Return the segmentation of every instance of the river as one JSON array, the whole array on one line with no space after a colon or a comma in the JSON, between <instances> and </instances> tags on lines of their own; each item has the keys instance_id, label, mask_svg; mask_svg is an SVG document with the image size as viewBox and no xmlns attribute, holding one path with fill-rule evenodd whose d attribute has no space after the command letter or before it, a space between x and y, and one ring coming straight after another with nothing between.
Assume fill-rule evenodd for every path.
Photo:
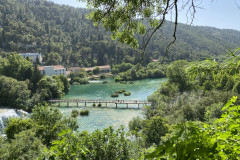
<instances>
[{"instance_id":1,"label":"river","mask_svg":"<svg viewBox=\"0 0 240 160\"><path fill-rule=\"evenodd\" d=\"M91 81L90 84L84 85L72 85L70 88L70 92L63 97L63 99L74 99L97 100L110 100L114 99L127 100L147 100L147 96L151 95L155 91L160 87L162 83L166 81L166 79L148 79L135 81L131 85L128 81L127 84L115 83L113 79L107 77L107 79L95 81ZM59 108L65 116L70 116L72 109L76 109L80 110L87 109L89 110L89 116L83 116L85 117L78 116L77 120L79 124L79 131L87 130L87 131L91 132L97 129L101 130L110 126L113 126L114 128L118 128L122 125L127 129L128 124L131 119L138 116L143 117L141 110L135 109L129 109L99 108L95 108L91 107L91 104L88 104L87 107L73 108L75 107L67 107L64 105ZM131 96L125 96L121 93L118 98L112 98L111 95L114 92L121 89L125 89L127 91L131 92ZM76 106L76 104L71 104L70 106ZM103 83L103 81L107 81L109 83Z\"/></svg>"}]
</instances>

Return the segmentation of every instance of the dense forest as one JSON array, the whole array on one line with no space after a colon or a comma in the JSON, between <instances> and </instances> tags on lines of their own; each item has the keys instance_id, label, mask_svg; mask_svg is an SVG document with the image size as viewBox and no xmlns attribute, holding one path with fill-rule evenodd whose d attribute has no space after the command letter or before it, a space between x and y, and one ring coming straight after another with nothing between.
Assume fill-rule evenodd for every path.
<instances>
[{"instance_id":1,"label":"dense forest","mask_svg":"<svg viewBox=\"0 0 240 160\"><path fill-rule=\"evenodd\" d=\"M41 52L44 56L44 60L47 65L58 64L62 64L66 66L90 66L110 64L119 64L123 62L137 64L141 60L141 56L137 56L140 52L127 46L111 40L110 33L99 27L95 27L90 20L86 18L88 13L91 13L87 9L70 7L65 5L58 5L45 0L1 0L0 5L0 47L3 51L30 52ZM233 30L224 30L208 27L197 27L179 24L177 32L177 40L175 44L171 46L167 59L171 61L182 59L191 60L203 59L212 57L219 60L219 55L225 55L227 48L237 48L240 44L240 32ZM171 40L171 31L173 26L171 22L166 22L162 30L157 32L149 43L144 56L143 64L145 65L153 59L161 58L165 53L166 46ZM138 41L141 42L140 36Z\"/></svg>"},{"instance_id":2,"label":"dense forest","mask_svg":"<svg viewBox=\"0 0 240 160\"><path fill-rule=\"evenodd\" d=\"M100 159L108 160L117 159L125 160L136 159L174 159L178 160L193 159L239 159L240 155L240 102L238 98L240 94L240 47L240 32L232 30L224 30L208 27L196 27L179 24L177 32L177 41L171 47L166 59L172 63L162 65L158 62L147 63L153 59L157 59L164 55L165 49L170 40L172 23L166 22L162 31L158 31L154 36L146 49L143 64L140 64L141 58L138 51L118 42L111 40L110 33L100 27L96 28L86 17L88 10L55 4L45 0L0 0L0 45L1 49L0 56L0 106L16 109L23 109L32 113L26 118L11 118L4 122L6 127L0 130L5 136L0 135L0 159L8 160L15 159ZM77 73L70 74L71 82L64 76L43 76L37 68L37 64L33 65L29 60L25 59L16 52L41 52L47 65L60 64L67 66L91 66L108 64L112 65L112 74L118 74L116 81L129 81L147 78L154 78L167 77L166 82L148 98L152 105L142 107L144 116L135 118L130 121L127 134L123 128L115 130L111 127L90 133L86 131L78 132L78 126L76 117L65 117L57 107L51 106L46 101L53 98L60 98L70 90L70 83L75 84L87 83L86 78L90 73L81 70Z\"/></svg>"}]
</instances>

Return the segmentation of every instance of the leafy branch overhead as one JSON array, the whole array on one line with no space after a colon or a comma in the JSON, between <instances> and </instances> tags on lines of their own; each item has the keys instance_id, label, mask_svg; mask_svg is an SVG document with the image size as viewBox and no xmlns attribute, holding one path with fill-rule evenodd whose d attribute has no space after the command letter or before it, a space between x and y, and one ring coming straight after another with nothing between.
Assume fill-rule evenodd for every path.
<instances>
[{"instance_id":1,"label":"leafy branch overhead","mask_svg":"<svg viewBox=\"0 0 240 160\"><path fill-rule=\"evenodd\" d=\"M174 22L175 26L173 32L173 40L168 47L175 42L176 38L176 33L178 21L178 15L179 11L183 9L187 9L187 13L193 21L197 6L196 3L197 0L187 0L183 1L175 0L78 0L80 1L87 2L89 8L95 8L89 16L89 18L93 21L96 26L100 24L106 29L112 32L112 38L118 40L123 43L130 45L135 48L138 48L140 43L142 48L144 50L155 32L161 28L166 20L166 17L169 16L174 17ZM138 43L137 37L139 34L142 38L142 42Z\"/></svg>"}]
</instances>

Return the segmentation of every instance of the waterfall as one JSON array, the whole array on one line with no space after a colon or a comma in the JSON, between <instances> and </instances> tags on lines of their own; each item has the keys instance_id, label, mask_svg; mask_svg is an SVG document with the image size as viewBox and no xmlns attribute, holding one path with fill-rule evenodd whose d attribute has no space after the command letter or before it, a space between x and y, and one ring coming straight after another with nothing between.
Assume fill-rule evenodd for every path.
<instances>
[{"instance_id":1,"label":"waterfall","mask_svg":"<svg viewBox=\"0 0 240 160\"><path fill-rule=\"evenodd\" d=\"M17 117L15 118L20 117L24 117L29 115L30 114L22 110L6 109L0 109L0 133L1 135L1 131L5 128L5 123L4 125L5 120L10 119L8 118Z\"/></svg>"}]
</instances>

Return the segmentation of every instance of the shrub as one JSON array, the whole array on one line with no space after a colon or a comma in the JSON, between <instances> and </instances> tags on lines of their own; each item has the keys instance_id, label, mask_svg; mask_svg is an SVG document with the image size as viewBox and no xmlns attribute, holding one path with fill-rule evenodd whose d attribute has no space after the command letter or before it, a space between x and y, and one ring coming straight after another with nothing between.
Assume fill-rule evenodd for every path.
<instances>
[{"instance_id":1,"label":"shrub","mask_svg":"<svg viewBox=\"0 0 240 160\"><path fill-rule=\"evenodd\" d=\"M97 68L93 69L93 74L97 74L100 73L101 69L99 67L95 67Z\"/></svg>"},{"instance_id":2,"label":"shrub","mask_svg":"<svg viewBox=\"0 0 240 160\"><path fill-rule=\"evenodd\" d=\"M101 107L103 105L100 103L99 102L98 107Z\"/></svg>"},{"instance_id":3,"label":"shrub","mask_svg":"<svg viewBox=\"0 0 240 160\"><path fill-rule=\"evenodd\" d=\"M95 105L97 104L93 103L93 107L97 106Z\"/></svg>"},{"instance_id":4,"label":"shrub","mask_svg":"<svg viewBox=\"0 0 240 160\"><path fill-rule=\"evenodd\" d=\"M77 82L73 82L72 85L79 85L81 84Z\"/></svg>"},{"instance_id":5,"label":"shrub","mask_svg":"<svg viewBox=\"0 0 240 160\"><path fill-rule=\"evenodd\" d=\"M125 91L124 96L130 96L132 94L130 92L126 92Z\"/></svg>"},{"instance_id":6,"label":"shrub","mask_svg":"<svg viewBox=\"0 0 240 160\"><path fill-rule=\"evenodd\" d=\"M130 132L136 136L137 136L137 132L139 132L143 127L143 120L139 117L135 117L137 118L134 118L130 121L128 125Z\"/></svg>"},{"instance_id":7,"label":"shrub","mask_svg":"<svg viewBox=\"0 0 240 160\"><path fill-rule=\"evenodd\" d=\"M79 115L79 111L75 109L73 111L72 109L71 116L71 117L75 118Z\"/></svg>"},{"instance_id":8,"label":"shrub","mask_svg":"<svg viewBox=\"0 0 240 160\"><path fill-rule=\"evenodd\" d=\"M100 79L105 79L107 77L103 74L101 74Z\"/></svg>"},{"instance_id":9,"label":"shrub","mask_svg":"<svg viewBox=\"0 0 240 160\"><path fill-rule=\"evenodd\" d=\"M119 93L123 93L127 91L124 89L122 89L117 92Z\"/></svg>"},{"instance_id":10,"label":"shrub","mask_svg":"<svg viewBox=\"0 0 240 160\"><path fill-rule=\"evenodd\" d=\"M89 110L84 110L80 111L80 116L88 116L89 114Z\"/></svg>"},{"instance_id":11,"label":"shrub","mask_svg":"<svg viewBox=\"0 0 240 160\"><path fill-rule=\"evenodd\" d=\"M115 82L119 82L123 80L124 79L119 76L118 76L115 78Z\"/></svg>"},{"instance_id":12,"label":"shrub","mask_svg":"<svg viewBox=\"0 0 240 160\"><path fill-rule=\"evenodd\" d=\"M118 93L114 93L110 96L113 97L118 97L119 96Z\"/></svg>"}]
</instances>

